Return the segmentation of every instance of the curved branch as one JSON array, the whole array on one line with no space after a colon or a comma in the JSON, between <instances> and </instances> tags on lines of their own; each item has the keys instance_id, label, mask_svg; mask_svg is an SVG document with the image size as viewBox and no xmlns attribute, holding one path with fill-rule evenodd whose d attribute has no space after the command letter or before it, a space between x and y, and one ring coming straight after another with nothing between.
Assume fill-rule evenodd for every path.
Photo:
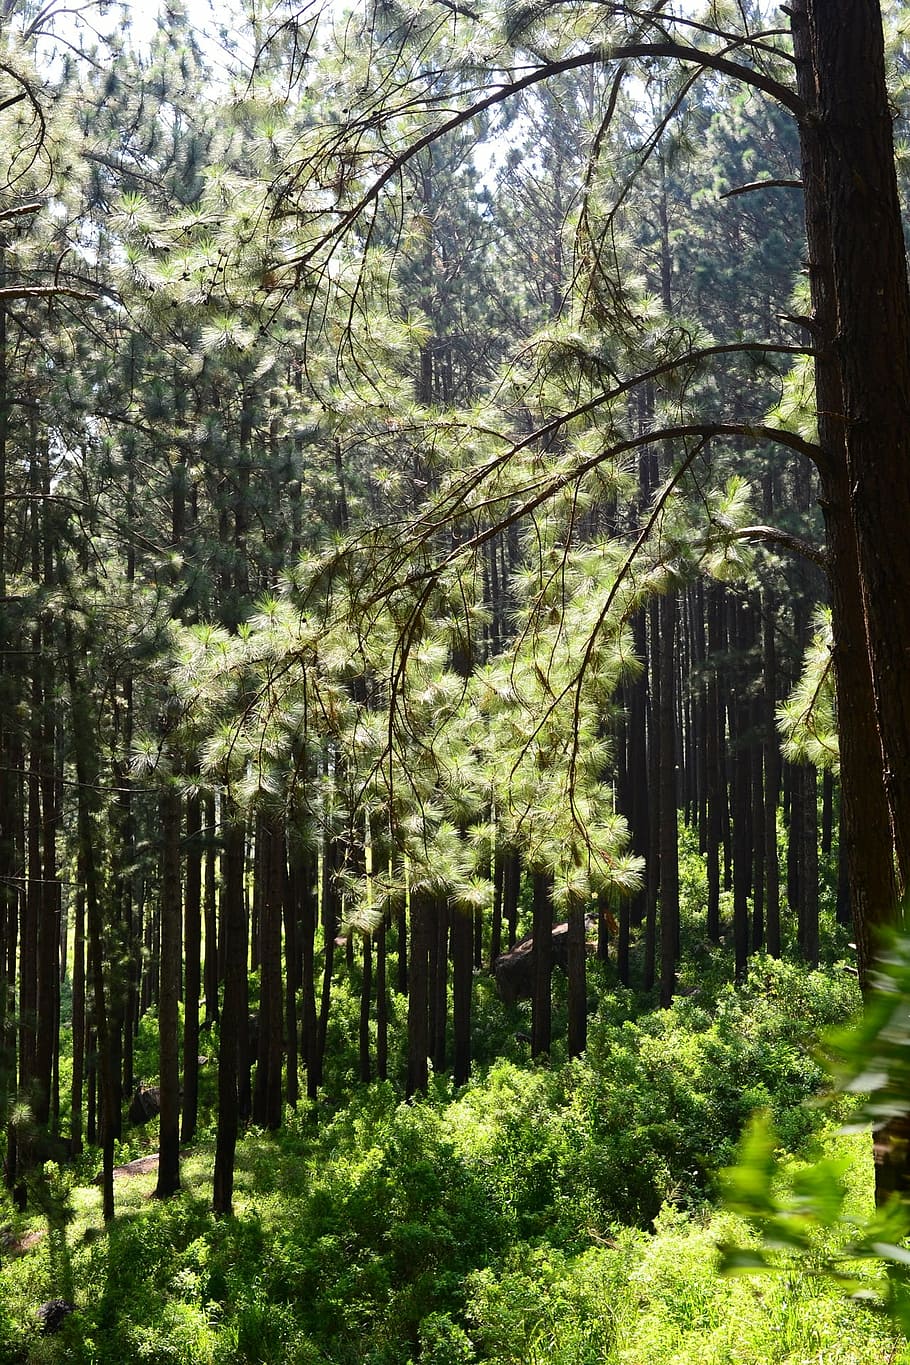
<instances>
[{"instance_id":1,"label":"curved branch","mask_svg":"<svg viewBox=\"0 0 910 1365\"><path fill-rule=\"evenodd\" d=\"M723 193L719 197L723 200L755 191L771 188L793 188L802 190L804 186L802 179L788 178L770 178L744 184Z\"/></svg>"},{"instance_id":2,"label":"curved branch","mask_svg":"<svg viewBox=\"0 0 910 1365\"><path fill-rule=\"evenodd\" d=\"M502 84L488 96L457 112L417 139L391 160L354 205L343 213L337 223L313 246L303 253L275 262L274 268L304 268L329 245L341 237L378 198L387 184L416 156L428 146L506 100L544 81L573 70L636 58L663 57L693 64L728 75L766 93L801 120L805 113L805 104L792 89L755 70L720 55L682 43L670 42L651 43L641 42L594 49L536 67L522 77Z\"/></svg>"},{"instance_id":3,"label":"curved branch","mask_svg":"<svg viewBox=\"0 0 910 1365\"><path fill-rule=\"evenodd\" d=\"M821 548L797 536L775 527L764 525L755 525L737 529L730 534L731 539L740 539L775 545L792 552L816 564L827 574L829 567L828 556Z\"/></svg>"}]
</instances>

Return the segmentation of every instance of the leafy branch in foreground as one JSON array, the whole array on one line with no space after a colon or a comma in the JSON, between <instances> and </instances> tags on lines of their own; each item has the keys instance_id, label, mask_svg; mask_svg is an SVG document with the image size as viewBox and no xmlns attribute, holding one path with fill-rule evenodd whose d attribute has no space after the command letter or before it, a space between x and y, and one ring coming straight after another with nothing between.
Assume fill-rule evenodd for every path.
<instances>
[{"instance_id":1,"label":"leafy branch in foreground","mask_svg":"<svg viewBox=\"0 0 910 1365\"><path fill-rule=\"evenodd\" d=\"M780 1271L796 1260L842 1285L853 1297L882 1304L905 1336L910 1337L910 1211L906 1188L897 1188L872 1212L858 1215L849 1209L845 1161L823 1157L797 1167L789 1166L778 1156L776 1136L767 1115L758 1115L742 1139L737 1164L726 1173L726 1204L745 1218L760 1238L758 1246L722 1245L721 1270L727 1274ZM880 1132L886 1124L891 1145L901 1133L905 1150L910 1103L910 936L897 934L878 960L863 1013L855 1024L831 1037L839 1058L831 1067L839 1093L866 1095L846 1132Z\"/></svg>"}]
</instances>

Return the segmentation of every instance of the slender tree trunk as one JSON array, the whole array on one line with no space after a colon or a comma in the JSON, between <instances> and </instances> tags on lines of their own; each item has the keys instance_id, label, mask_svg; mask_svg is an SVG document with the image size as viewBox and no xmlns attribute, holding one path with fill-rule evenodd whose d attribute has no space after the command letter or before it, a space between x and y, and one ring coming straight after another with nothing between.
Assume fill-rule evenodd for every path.
<instances>
[{"instance_id":1,"label":"slender tree trunk","mask_svg":"<svg viewBox=\"0 0 910 1365\"><path fill-rule=\"evenodd\" d=\"M76 671L75 639L71 623L67 618L64 628L68 678L73 720L74 755L77 784L77 825L80 864L84 875L93 999L94 1028L96 1035L101 1098L102 1190L103 1218L108 1223L114 1216L113 1158L114 1154L114 1087L104 980L104 955L102 914L95 854L92 813L89 802L96 787L88 707Z\"/></svg>"},{"instance_id":2,"label":"slender tree trunk","mask_svg":"<svg viewBox=\"0 0 910 1365\"><path fill-rule=\"evenodd\" d=\"M674 651L677 596L672 591L664 594L659 603L659 623L658 666L661 671L658 705L659 747L659 846L660 882L660 1005L666 1009L672 1002L676 981L676 967L680 909L679 904L678 823L676 765L675 658Z\"/></svg>"},{"instance_id":3,"label":"slender tree trunk","mask_svg":"<svg viewBox=\"0 0 910 1365\"><path fill-rule=\"evenodd\" d=\"M70 1131L73 1156L79 1155L83 1148L83 1102L85 1051L85 880L84 871L80 865L77 870L77 881L73 935L72 1003L72 1042L73 1046L70 1119Z\"/></svg>"},{"instance_id":4,"label":"slender tree trunk","mask_svg":"<svg viewBox=\"0 0 910 1365\"><path fill-rule=\"evenodd\" d=\"M429 993L429 960L432 926L431 903L423 893L411 894L410 948L408 968L409 985L407 1023L408 1045L408 1068L406 1092L408 1096L426 1091L428 1083L429 1030L428 1025Z\"/></svg>"},{"instance_id":5,"label":"slender tree trunk","mask_svg":"<svg viewBox=\"0 0 910 1365\"><path fill-rule=\"evenodd\" d=\"M455 909L452 919L453 1008L453 1077L456 1087L465 1084L469 1078L471 1067L471 1003L473 976L472 941L473 917L471 913Z\"/></svg>"},{"instance_id":6,"label":"slender tree trunk","mask_svg":"<svg viewBox=\"0 0 910 1365\"><path fill-rule=\"evenodd\" d=\"M204 972L205 1006L205 1024L208 1029L219 1018L219 971L217 901L217 863L218 848L215 835L216 823L215 797L204 797L203 805L205 824L204 855L204 929L205 949Z\"/></svg>"},{"instance_id":7,"label":"slender tree trunk","mask_svg":"<svg viewBox=\"0 0 910 1365\"><path fill-rule=\"evenodd\" d=\"M259 822L257 844L262 846L258 867L265 880L259 897L260 917L260 984L258 1052L255 1091L253 1098L253 1121L261 1126L274 1130L280 1127L282 1114L283 1000L281 966L281 933L284 897L284 880L285 850L283 832L279 821L272 817Z\"/></svg>"},{"instance_id":8,"label":"slender tree trunk","mask_svg":"<svg viewBox=\"0 0 910 1365\"><path fill-rule=\"evenodd\" d=\"M316 887L318 871L315 858L310 854L302 858L300 891L301 899L301 964L302 986L301 1015L301 1051L307 1074L307 1097L312 1101L317 1098L319 1084L316 1053L317 1039L317 1024L315 974L315 941L318 909Z\"/></svg>"},{"instance_id":9,"label":"slender tree trunk","mask_svg":"<svg viewBox=\"0 0 910 1365\"><path fill-rule=\"evenodd\" d=\"M163 845L160 896L161 945L158 1009L159 1044L159 1086L160 1092L158 1177L155 1192L157 1198L168 1198L180 1189L179 1131L180 1103L180 1063L179 1002L182 958L180 847L181 809L177 790L169 785L162 794L159 805Z\"/></svg>"},{"instance_id":10,"label":"slender tree trunk","mask_svg":"<svg viewBox=\"0 0 910 1365\"><path fill-rule=\"evenodd\" d=\"M199 1054L199 1017L201 990L202 918L202 891L201 800L196 794L187 797L186 808L187 857L186 863L184 953L185 973L183 1062L183 1103L181 1139L184 1144L192 1141L196 1134L198 1103Z\"/></svg>"},{"instance_id":11,"label":"slender tree trunk","mask_svg":"<svg viewBox=\"0 0 910 1365\"><path fill-rule=\"evenodd\" d=\"M551 995L553 914L552 907L552 878L549 873L534 871L532 875L533 909L532 1030L531 1052L533 1057L548 1054L551 1046L552 1020L552 999Z\"/></svg>"},{"instance_id":12,"label":"slender tree trunk","mask_svg":"<svg viewBox=\"0 0 910 1365\"><path fill-rule=\"evenodd\" d=\"M296 1108L299 1096L298 1023L297 1000L300 983L301 957L299 939L300 910L299 867L292 858L282 859L282 897L284 917L285 979L285 1025L284 1034L286 1053L286 1086L287 1102L292 1108Z\"/></svg>"},{"instance_id":13,"label":"slender tree trunk","mask_svg":"<svg viewBox=\"0 0 910 1365\"><path fill-rule=\"evenodd\" d=\"M388 1079L388 1031L387 956L387 926L385 920L379 927L376 934L376 1010L377 1031L376 1052L376 1070L378 1079L384 1081Z\"/></svg>"},{"instance_id":14,"label":"slender tree trunk","mask_svg":"<svg viewBox=\"0 0 910 1365\"><path fill-rule=\"evenodd\" d=\"M448 966L448 950L450 911L445 897L437 897L434 906L434 942L431 949L431 968L430 975L431 989L430 1020L433 1068L437 1075L445 1071L447 1063Z\"/></svg>"},{"instance_id":15,"label":"slender tree trunk","mask_svg":"<svg viewBox=\"0 0 910 1365\"><path fill-rule=\"evenodd\" d=\"M226 798L222 807L224 826L224 881L222 907L222 932L224 939L224 995L221 1021L218 1072L218 1106L213 1191L213 1211L218 1217L230 1216L233 1210L233 1187L236 1144L239 1128L238 1062L241 1039L239 1024L247 1007L247 930L243 890L245 835L243 823L237 817L232 803Z\"/></svg>"},{"instance_id":16,"label":"slender tree trunk","mask_svg":"<svg viewBox=\"0 0 910 1365\"><path fill-rule=\"evenodd\" d=\"M368 1084L372 1078L370 1027L370 1014L372 990L373 962L372 940L370 934L362 934L362 975L360 999L359 1034L359 1058L361 1082Z\"/></svg>"},{"instance_id":17,"label":"slender tree trunk","mask_svg":"<svg viewBox=\"0 0 910 1365\"><path fill-rule=\"evenodd\" d=\"M764 722L764 831L766 886L766 942L768 954L779 959L781 952L781 931L777 824L780 777L780 754L776 723L776 654L774 636L774 608L770 593L764 592L762 602L763 684Z\"/></svg>"},{"instance_id":18,"label":"slender tree trunk","mask_svg":"<svg viewBox=\"0 0 910 1365\"><path fill-rule=\"evenodd\" d=\"M570 1058L580 1056L585 1050L587 1043L587 984L586 967L587 963L586 942L585 903L577 897L571 897L567 913L568 935L567 958L568 1054Z\"/></svg>"}]
</instances>

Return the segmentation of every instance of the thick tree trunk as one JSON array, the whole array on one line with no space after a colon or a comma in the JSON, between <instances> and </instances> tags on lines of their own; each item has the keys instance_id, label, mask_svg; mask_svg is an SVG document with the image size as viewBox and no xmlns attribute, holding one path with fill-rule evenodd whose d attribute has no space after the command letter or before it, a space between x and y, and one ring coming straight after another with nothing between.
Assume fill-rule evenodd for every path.
<instances>
[{"instance_id":1,"label":"thick tree trunk","mask_svg":"<svg viewBox=\"0 0 910 1365\"><path fill-rule=\"evenodd\" d=\"M816 346L816 402L822 459L819 466L828 553L841 768L842 826L860 973L863 979L872 954L875 926L892 921L897 896L893 873L892 832L878 730L856 535L852 516L840 358L840 323L833 253L831 207L828 198L825 162L834 154L831 139L816 108L817 85L808 0L795 0L791 17L798 90L812 113L800 126L807 236ZM828 3L811 9L814 23L834 21L834 11ZM862 303L873 326L877 312L871 292ZM857 9L875 9L864 1ZM874 269L876 253L866 264ZM892 133L888 111L887 139Z\"/></svg>"},{"instance_id":2,"label":"thick tree trunk","mask_svg":"<svg viewBox=\"0 0 910 1365\"><path fill-rule=\"evenodd\" d=\"M886 86L881 12L877 0L806 0L818 98L817 107L837 320L836 352L841 380L851 515L856 535L877 719L884 759L884 775L901 886L910 886L910 565L905 548L910 515L910 294L894 157L893 116Z\"/></svg>"}]
</instances>

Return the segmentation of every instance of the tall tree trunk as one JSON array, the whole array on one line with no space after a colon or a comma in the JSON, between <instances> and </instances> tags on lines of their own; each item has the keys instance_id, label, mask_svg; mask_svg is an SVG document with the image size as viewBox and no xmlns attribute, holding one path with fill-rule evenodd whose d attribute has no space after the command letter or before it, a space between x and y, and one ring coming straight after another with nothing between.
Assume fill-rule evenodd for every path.
<instances>
[{"instance_id":1,"label":"tall tree trunk","mask_svg":"<svg viewBox=\"0 0 910 1365\"><path fill-rule=\"evenodd\" d=\"M816 349L816 401L822 459L819 466L828 550L840 747L843 829L860 973L863 979L872 954L876 926L892 921L896 902L891 821L878 726L851 491L853 479L848 462L845 411L852 426L859 415L856 393L845 410L840 348L860 340L841 332L826 162L837 162L841 152L832 119L831 78L839 64L834 52L827 59L824 80L816 80L819 55L811 27L835 21L839 32L824 39L838 44L845 35L830 0L795 0L791 16L798 91L812 114L799 125ZM842 166L834 166L833 194L844 200L843 174L856 164L852 154ZM842 95L850 100L880 78L864 71L861 87L843 86ZM866 265L886 277L887 265L872 242ZM877 6L866 0L856 6L856 19L866 25ZM891 139L890 113L885 102L879 105L888 129L879 124L879 135ZM867 302L876 295L874 286L862 305L870 323L877 323L877 310ZM839 213L840 269L844 269L844 212ZM888 388L885 375L874 377L873 384ZM903 242L901 237L899 270L903 274Z\"/></svg>"},{"instance_id":2,"label":"tall tree trunk","mask_svg":"<svg viewBox=\"0 0 910 1365\"><path fill-rule=\"evenodd\" d=\"M570 1058L580 1056L585 1050L587 1043L587 982L586 967L587 963L586 944L585 902L579 898L571 896L567 912L567 997L568 1019L568 1054Z\"/></svg>"},{"instance_id":3,"label":"tall tree trunk","mask_svg":"<svg viewBox=\"0 0 910 1365\"><path fill-rule=\"evenodd\" d=\"M764 592L762 600L763 690L764 720L764 831L766 890L766 922L765 927L767 952L778 959L781 953L781 931L777 823L780 779L780 754L776 723L776 654L774 636L774 608L770 593Z\"/></svg>"},{"instance_id":4,"label":"tall tree trunk","mask_svg":"<svg viewBox=\"0 0 910 1365\"><path fill-rule=\"evenodd\" d=\"M453 1077L456 1087L465 1084L469 1078L471 1066L471 1005L473 974L472 941L473 917L470 912L455 909L452 919L453 1006Z\"/></svg>"},{"instance_id":5,"label":"tall tree trunk","mask_svg":"<svg viewBox=\"0 0 910 1365\"><path fill-rule=\"evenodd\" d=\"M376 1053L376 1070L378 1079L384 1081L388 1079L388 1022L387 951L387 925L384 920L376 932L376 1018L377 1030Z\"/></svg>"},{"instance_id":6,"label":"tall tree trunk","mask_svg":"<svg viewBox=\"0 0 910 1365\"><path fill-rule=\"evenodd\" d=\"M181 806L177 789L168 785L162 794L159 805L163 846L161 867L160 900L161 941L158 1010L159 1052L159 1088L160 1092L158 1176L155 1191L156 1198L168 1198L180 1189L179 1127L180 1107L180 1058L179 1005L182 950L181 913L182 907L180 853Z\"/></svg>"},{"instance_id":7,"label":"tall tree trunk","mask_svg":"<svg viewBox=\"0 0 910 1365\"><path fill-rule=\"evenodd\" d=\"M70 1118L70 1129L72 1152L75 1157L83 1150L83 1102L85 1051L85 910L84 871L80 864L77 868L77 881L73 935L72 1000L71 1026L72 1030L72 1068Z\"/></svg>"},{"instance_id":8,"label":"tall tree trunk","mask_svg":"<svg viewBox=\"0 0 910 1365\"><path fill-rule=\"evenodd\" d=\"M552 907L552 877L548 872L534 871L532 875L533 901L533 912L532 1023L532 1039L531 1048L532 1058L548 1054L551 1046L552 1022L552 999L551 995L553 914Z\"/></svg>"},{"instance_id":9,"label":"tall tree trunk","mask_svg":"<svg viewBox=\"0 0 910 1365\"><path fill-rule=\"evenodd\" d=\"M910 887L910 580L905 544L910 517L910 423L910 305L905 246L895 167L892 111L886 86L881 11L876 0L806 0L817 91L817 113L830 241L837 328L836 352L842 391L851 518L855 529L877 720L901 888Z\"/></svg>"},{"instance_id":10,"label":"tall tree trunk","mask_svg":"<svg viewBox=\"0 0 910 1365\"><path fill-rule=\"evenodd\" d=\"M411 894L410 947L408 967L409 984L407 1022L408 1052L408 1066L406 1092L408 1096L426 1091L428 1083L429 1030L428 1025L429 993L429 959L433 917L429 898L423 893Z\"/></svg>"},{"instance_id":11,"label":"tall tree trunk","mask_svg":"<svg viewBox=\"0 0 910 1365\"><path fill-rule=\"evenodd\" d=\"M204 880L203 905L205 951L204 968L205 1012L205 1024L208 1029L219 1018L219 971L217 897L217 865L218 847L215 835L216 825L216 810L214 796L206 796L203 802L205 826L204 851Z\"/></svg>"},{"instance_id":12,"label":"tall tree trunk","mask_svg":"<svg viewBox=\"0 0 910 1365\"><path fill-rule=\"evenodd\" d=\"M370 1027L370 1012L372 989L372 967L373 963L372 940L370 934L362 934L362 974L360 1000L359 1031L359 1061L360 1079L362 1083L368 1084L372 1078Z\"/></svg>"},{"instance_id":13,"label":"tall tree trunk","mask_svg":"<svg viewBox=\"0 0 910 1365\"><path fill-rule=\"evenodd\" d=\"M271 816L261 820L257 827L257 845L262 845L258 866L264 879L259 898L260 916L260 980L258 1052L255 1091L253 1098L253 1121L261 1126L274 1130L280 1127L282 1114L283 1003L281 965L281 936L284 895L285 849L283 831L279 820Z\"/></svg>"},{"instance_id":14,"label":"tall tree trunk","mask_svg":"<svg viewBox=\"0 0 910 1365\"><path fill-rule=\"evenodd\" d=\"M72 708L74 751L77 786L77 827L80 865L84 874L90 962L93 990L94 1030L97 1038L98 1072L100 1079L102 1159L102 1206L105 1223L114 1217L113 1159L114 1155L114 1083L104 979L104 953L102 912L94 840L93 813L89 803L97 789L89 710L77 673L75 637L69 618L64 626L68 683Z\"/></svg>"},{"instance_id":15,"label":"tall tree trunk","mask_svg":"<svg viewBox=\"0 0 910 1365\"><path fill-rule=\"evenodd\" d=\"M213 1191L213 1211L218 1217L230 1216L233 1210L233 1187L236 1144L239 1127L239 1100L238 1067L241 1038L239 1024L247 1008L247 930L243 888L245 845L244 825L238 818L232 802L225 797L222 807L224 830L222 929L224 941L224 995L221 1019L218 1072L218 1106Z\"/></svg>"},{"instance_id":16,"label":"tall tree trunk","mask_svg":"<svg viewBox=\"0 0 910 1365\"><path fill-rule=\"evenodd\" d=\"M186 802L186 871L184 919L184 951L185 973L183 1058L183 1107L180 1139L185 1143L192 1141L196 1132L198 1107L199 1050L199 1017L201 992L202 920L202 846L201 833L202 805L198 795L190 795Z\"/></svg>"},{"instance_id":17,"label":"tall tree trunk","mask_svg":"<svg viewBox=\"0 0 910 1365\"><path fill-rule=\"evenodd\" d=\"M658 655L660 675L658 706L659 750L659 842L660 888L660 1005L666 1009L671 1004L675 989L680 908L679 900L678 821L676 765L676 712L675 703L676 675L674 645L677 610L675 590L661 596L659 607L659 634Z\"/></svg>"},{"instance_id":18,"label":"tall tree trunk","mask_svg":"<svg viewBox=\"0 0 910 1365\"><path fill-rule=\"evenodd\" d=\"M297 999L300 982L301 957L299 937L300 911L301 899L298 885L299 867L291 858L285 858L282 865L285 965L285 1029L284 1033L286 1053L286 1087L287 1103L295 1109L299 1097L298 1060L298 1022Z\"/></svg>"}]
</instances>

